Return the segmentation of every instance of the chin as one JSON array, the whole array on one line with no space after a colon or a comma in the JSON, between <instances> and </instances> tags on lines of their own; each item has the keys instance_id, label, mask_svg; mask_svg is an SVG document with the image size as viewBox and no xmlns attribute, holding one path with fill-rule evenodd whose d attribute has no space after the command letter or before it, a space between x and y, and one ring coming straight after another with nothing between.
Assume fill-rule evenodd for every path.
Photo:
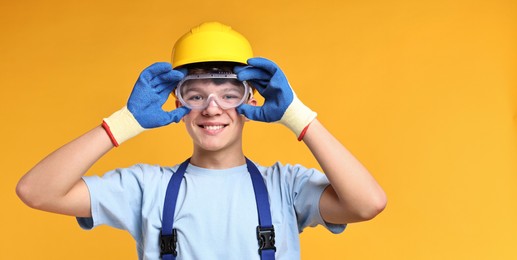
<instances>
[{"instance_id":1,"label":"chin","mask_svg":"<svg viewBox=\"0 0 517 260\"><path fill-rule=\"evenodd\" d=\"M211 143L205 143L203 144L198 144L197 146L199 150L210 152L215 152L220 151L225 149L225 146L223 145Z\"/></svg>"},{"instance_id":2,"label":"chin","mask_svg":"<svg viewBox=\"0 0 517 260\"><path fill-rule=\"evenodd\" d=\"M241 148L236 140L228 141L230 140L224 140L221 138L212 138L214 139L202 140L198 140L200 141L196 143L197 148L201 151L214 152L226 151L230 151L234 149L234 148L238 148L240 150Z\"/></svg>"}]
</instances>

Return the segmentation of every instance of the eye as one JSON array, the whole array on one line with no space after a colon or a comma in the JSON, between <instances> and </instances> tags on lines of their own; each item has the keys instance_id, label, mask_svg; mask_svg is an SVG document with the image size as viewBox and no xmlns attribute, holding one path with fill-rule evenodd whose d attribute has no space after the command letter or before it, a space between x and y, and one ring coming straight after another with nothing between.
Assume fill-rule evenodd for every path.
<instances>
[{"instance_id":1,"label":"eye","mask_svg":"<svg viewBox=\"0 0 517 260\"><path fill-rule=\"evenodd\" d=\"M225 94L223 97L223 99L231 100L232 99L240 99L241 97L237 95L233 94Z\"/></svg>"},{"instance_id":2,"label":"eye","mask_svg":"<svg viewBox=\"0 0 517 260\"><path fill-rule=\"evenodd\" d=\"M186 100L189 101L199 101L203 100L203 97L200 95L191 95L187 96Z\"/></svg>"}]
</instances>

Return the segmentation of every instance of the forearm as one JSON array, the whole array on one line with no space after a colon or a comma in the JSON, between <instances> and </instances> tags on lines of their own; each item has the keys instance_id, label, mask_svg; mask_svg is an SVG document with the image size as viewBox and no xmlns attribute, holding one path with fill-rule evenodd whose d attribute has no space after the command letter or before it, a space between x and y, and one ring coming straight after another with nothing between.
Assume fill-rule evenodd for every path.
<instances>
[{"instance_id":1,"label":"forearm","mask_svg":"<svg viewBox=\"0 0 517 260\"><path fill-rule=\"evenodd\" d=\"M337 218L349 222L359 221L372 218L380 212L384 207L386 203L385 193L365 167L316 119L310 125L303 139L306 144L313 154L331 183L331 187L335 193L331 191L326 191L332 196L337 196L336 201L338 201L341 210L338 214ZM334 208L325 212L337 212ZM326 211L324 207L322 211Z\"/></svg>"},{"instance_id":2,"label":"forearm","mask_svg":"<svg viewBox=\"0 0 517 260\"><path fill-rule=\"evenodd\" d=\"M75 212L68 212L70 206L66 207L61 206L66 204L67 196L78 183L82 182L81 178L94 163L113 147L112 143L103 128L99 126L95 128L76 139L56 150L41 161L22 177L18 184L17 189L18 196L28 205L38 209L66 214L72 214ZM85 203L84 201L76 202L78 198L84 197L84 194L71 200L78 203Z\"/></svg>"}]
</instances>

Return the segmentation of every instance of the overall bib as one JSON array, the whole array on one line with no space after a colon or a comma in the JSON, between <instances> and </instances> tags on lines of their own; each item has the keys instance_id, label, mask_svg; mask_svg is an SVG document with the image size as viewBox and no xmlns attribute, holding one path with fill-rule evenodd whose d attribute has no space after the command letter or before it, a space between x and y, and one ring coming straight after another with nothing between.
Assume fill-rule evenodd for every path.
<instances>
[{"instance_id":1,"label":"overall bib","mask_svg":"<svg viewBox=\"0 0 517 260\"><path fill-rule=\"evenodd\" d=\"M262 260L274 260L276 251L274 226L272 224L269 200L266 186L258 169L247 157L246 160L247 168L251 178L254 191L258 214L259 224L257 228L258 252ZM175 260L177 255L176 247L177 239L177 233L173 226L175 209L179 190L184 175L190 159L188 159L181 164L177 170L172 176L167 187L164 205L162 229L160 236L160 254L163 260Z\"/></svg>"}]
</instances>

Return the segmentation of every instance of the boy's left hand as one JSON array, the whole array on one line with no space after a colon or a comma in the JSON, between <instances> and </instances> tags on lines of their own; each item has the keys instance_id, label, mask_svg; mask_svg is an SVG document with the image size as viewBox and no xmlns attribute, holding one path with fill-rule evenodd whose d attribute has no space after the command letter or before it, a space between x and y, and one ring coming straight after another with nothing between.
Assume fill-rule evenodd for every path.
<instances>
[{"instance_id":1,"label":"boy's left hand","mask_svg":"<svg viewBox=\"0 0 517 260\"><path fill-rule=\"evenodd\" d=\"M252 120L267 122L278 122L286 126L293 131L301 141L303 131L315 118L317 114L307 107L299 100L290 86L286 77L279 67L273 62L264 58L252 58L248 60L248 66L237 66L234 70L237 75L239 80L250 82L265 99L263 106L254 106L246 104L237 107L237 111Z\"/></svg>"}]
</instances>

